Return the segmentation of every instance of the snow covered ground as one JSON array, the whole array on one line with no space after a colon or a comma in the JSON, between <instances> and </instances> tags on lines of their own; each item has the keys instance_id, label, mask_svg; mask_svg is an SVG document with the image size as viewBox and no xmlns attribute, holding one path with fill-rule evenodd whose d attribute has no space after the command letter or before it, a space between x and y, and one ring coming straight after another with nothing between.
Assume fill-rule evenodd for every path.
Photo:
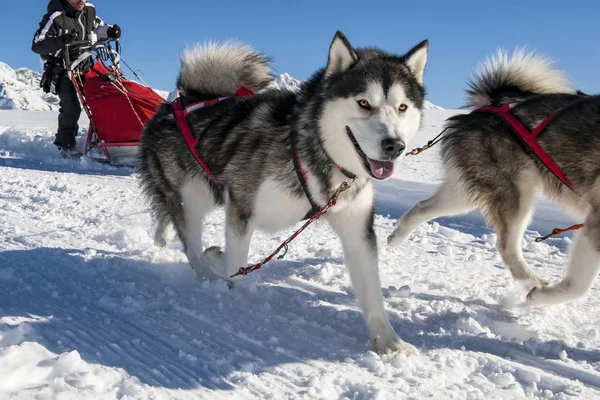
<instances>
[{"instance_id":1,"label":"snow covered ground","mask_svg":"<svg viewBox=\"0 0 600 400\"><path fill-rule=\"evenodd\" d=\"M23 399L298 399L505 399L538 398L547 399L600 399L600 300L596 283L587 298L551 308L528 309L519 306L526 294L515 286L493 247L495 237L476 212L423 225L404 247L387 249L384 242L398 218L417 201L431 195L442 176L436 148L402 162L394 178L378 185L376 230L379 237L383 289L392 324L402 338L416 346L422 354L407 359L403 354L373 354L343 263L340 243L325 223L311 226L292 244L285 259L273 261L229 290L223 282L196 281L177 241L168 249L154 247L152 221L132 169L57 158L52 142L57 113L37 111L0 111L0 398ZM539 233L575 222L543 200L523 241L526 259L547 279L559 280L567 262L568 236L537 245L533 240ZM458 111L428 109L424 127L413 146L421 145L439 132L445 118ZM257 234L252 242L250 259L257 262L287 237L291 230L275 235ZM223 245L223 214L217 211L209 218L205 232L207 245Z\"/></svg>"}]
</instances>

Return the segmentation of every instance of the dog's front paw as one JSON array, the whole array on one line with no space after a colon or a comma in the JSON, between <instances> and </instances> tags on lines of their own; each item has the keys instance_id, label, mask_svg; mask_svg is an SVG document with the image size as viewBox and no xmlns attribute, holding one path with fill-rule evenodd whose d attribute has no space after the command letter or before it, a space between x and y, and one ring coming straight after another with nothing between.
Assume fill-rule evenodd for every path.
<instances>
[{"instance_id":1,"label":"dog's front paw","mask_svg":"<svg viewBox=\"0 0 600 400\"><path fill-rule=\"evenodd\" d=\"M544 279L540 278L538 278L536 287L545 287L550 285L550 282Z\"/></svg>"},{"instance_id":2,"label":"dog's front paw","mask_svg":"<svg viewBox=\"0 0 600 400\"><path fill-rule=\"evenodd\" d=\"M224 254L219 246L213 246L205 250L199 258L197 265L192 266L198 279L207 279L212 280L222 278L217 272L223 270L224 260Z\"/></svg>"},{"instance_id":3,"label":"dog's front paw","mask_svg":"<svg viewBox=\"0 0 600 400\"><path fill-rule=\"evenodd\" d=\"M377 353L383 354L398 351L408 356L417 355L419 354L418 350L412 345L404 341L398 336L394 333L393 337L389 336L385 337L379 335L370 339Z\"/></svg>"},{"instance_id":4,"label":"dog's front paw","mask_svg":"<svg viewBox=\"0 0 600 400\"><path fill-rule=\"evenodd\" d=\"M404 341L400 338L388 323L388 326L380 332L375 333L371 335L371 341L377 353L383 354L398 351L403 353L408 356L419 354L418 350L412 345Z\"/></svg>"},{"instance_id":5,"label":"dog's front paw","mask_svg":"<svg viewBox=\"0 0 600 400\"><path fill-rule=\"evenodd\" d=\"M547 302L546 297L547 297L545 293L544 292L544 286L534 286L528 293L526 297L527 303L527 304L532 306L537 305L542 305L546 303Z\"/></svg>"},{"instance_id":6,"label":"dog's front paw","mask_svg":"<svg viewBox=\"0 0 600 400\"><path fill-rule=\"evenodd\" d=\"M562 301L561 297L562 293L560 285L549 286L547 285L541 285L532 288L529 292L526 297L527 302L526 304L530 306L545 305L551 305Z\"/></svg>"},{"instance_id":7,"label":"dog's front paw","mask_svg":"<svg viewBox=\"0 0 600 400\"><path fill-rule=\"evenodd\" d=\"M401 225L393 231L387 238L387 242L390 247L393 247L401 245L407 242L410 236L411 232L403 232L402 227Z\"/></svg>"}]
</instances>

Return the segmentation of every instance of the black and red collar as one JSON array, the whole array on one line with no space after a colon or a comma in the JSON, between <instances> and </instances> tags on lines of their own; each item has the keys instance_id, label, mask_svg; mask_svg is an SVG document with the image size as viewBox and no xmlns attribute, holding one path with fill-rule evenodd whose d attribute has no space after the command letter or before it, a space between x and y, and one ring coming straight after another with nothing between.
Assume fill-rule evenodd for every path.
<instances>
[{"instance_id":1,"label":"black and red collar","mask_svg":"<svg viewBox=\"0 0 600 400\"><path fill-rule=\"evenodd\" d=\"M290 137L291 139L291 143L292 159L294 164L294 168L296 172L302 188L310 203L312 208L303 219L308 219L320 211L321 207L316 203L310 193L308 186L308 176L307 171L303 168L299 153L297 144L298 140L296 131L292 128ZM333 161L330 160L325 163L321 171L326 177L333 166L336 168L349 179L353 180L357 178L355 174L335 164Z\"/></svg>"}]
</instances>

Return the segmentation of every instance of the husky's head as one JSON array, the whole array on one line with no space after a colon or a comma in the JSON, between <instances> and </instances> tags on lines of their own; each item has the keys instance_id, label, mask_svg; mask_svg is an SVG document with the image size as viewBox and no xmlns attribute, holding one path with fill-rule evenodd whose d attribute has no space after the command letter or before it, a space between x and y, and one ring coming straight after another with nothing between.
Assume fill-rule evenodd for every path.
<instances>
[{"instance_id":1,"label":"husky's head","mask_svg":"<svg viewBox=\"0 0 600 400\"><path fill-rule=\"evenodd\" d=\"M421 126L424 97L424 73L428 52L428 41L423 41L403 56L394 55L375 49L353 49L346 37L341 32L337 32L330 47L328 63L324 71L323 110L319 121L323 143L327 152L335 163L359 176L369 176L380 180L389 178L394 172L395 162L399 160L413 136Z\"/></svg>"}]
</instances>

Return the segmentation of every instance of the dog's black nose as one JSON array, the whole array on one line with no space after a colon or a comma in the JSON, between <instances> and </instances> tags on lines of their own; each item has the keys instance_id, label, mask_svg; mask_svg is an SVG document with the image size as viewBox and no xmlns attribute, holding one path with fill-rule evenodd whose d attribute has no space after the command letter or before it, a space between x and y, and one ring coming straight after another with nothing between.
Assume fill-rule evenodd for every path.
<instances>
[{"instance_id":1,"label":"dog's black nose","mask_svg":"<svg viewBox=\"0 0 600 400\"><path fill-rule=\"evenodd\" d=\"M399 139L386 138L382 140L381 144L382 148L382 154L390 159L394 159L398 157L404 151L406 147L403 141Z\"/></svg>"}]
</instances>

